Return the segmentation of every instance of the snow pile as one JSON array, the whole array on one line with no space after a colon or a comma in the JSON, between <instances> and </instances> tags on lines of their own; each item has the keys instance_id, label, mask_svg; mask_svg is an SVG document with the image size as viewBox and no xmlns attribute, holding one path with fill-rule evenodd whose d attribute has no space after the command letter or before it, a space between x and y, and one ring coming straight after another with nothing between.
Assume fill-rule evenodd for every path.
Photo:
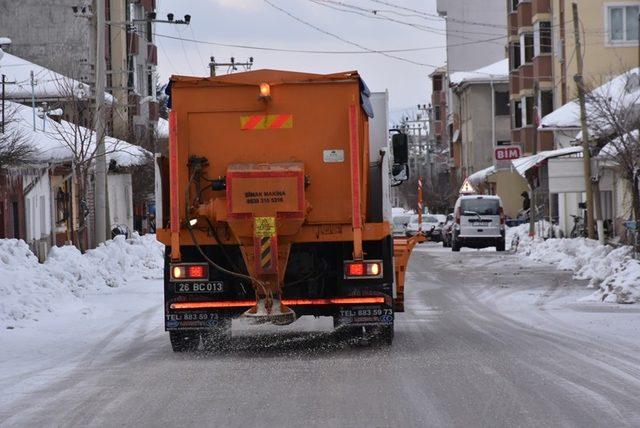
<instances>
[{"instance_id":1,"label":"snow pile","mask_svg":"<svg viewBox=\"0 0 640 428\"><path fill-rule=\"evenodd\" d=\"M54 307L62 302L76 299L73 288L64 286L49 270L40 265L37 258L30 250L24 241L13 239L2 239L0 245L0 325L11 321L34 317L40 312L53 312Z\"/></svg>"},{"instance_id":2,"label":"snow pile","mask_svg":"<svg viewBox=\"0 0 640 428\"><path fill-rule=\"evenodd\" d=\"M163 245L157 242L154 235L139 236L136 232L128 241L122 235L82 254L73 246L53 247L45 264L40 264L25 242L13 239L0 240L0 319L0 323L9 323L16 320L29 319L37 319L37 313L52 312L66 303L78 303L86 290L99 291L109 287L116 287L127 282L131 278L161 278L163 274Z\"/></svg>"},{"instance_id":3,"label":"snow pile","mask_svg":"<svg viewBox=\"0 0 640 428\"><path fill-rule=\"evenodd\" d=\"M585 299L589 301L602 301L614 303L633 303L640 302L640 261L634 258L632 248L627 246L616 248L598 243L597 241L584 238L566 239L531 239L528 235L528 225L523 225L509 229L507 233L507 240L512 243L514 250L528 260L555 265L560 270L566 270L574 272L574 278L589 280L589 287L598 288L597 292Z\"/></svg>"}]
</instances>

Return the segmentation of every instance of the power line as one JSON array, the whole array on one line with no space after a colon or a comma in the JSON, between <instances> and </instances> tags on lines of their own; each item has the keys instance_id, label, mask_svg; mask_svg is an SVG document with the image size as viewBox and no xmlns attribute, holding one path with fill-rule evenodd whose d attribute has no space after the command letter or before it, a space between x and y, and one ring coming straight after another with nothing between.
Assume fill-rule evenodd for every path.
<instances>
[{"instance_id":1,"label":"power line","mask_svg":"<svg viewBox=\"0 0 640 428\"><path fill-rule=\"evenodd\" d=\"M440 29L397 19L384 15L382 10L368 9L341 1L333 0L308 0L319 5L343 12L359 15L372 19L385 20L404 25L409 26L415 29L427 32L432 32L438 34L447 34L454 33L496 36L495 32L490 33L473 31L461 31ZM503 31L507 29L505 25L500 27L491 27L494 28L498 28ZM441 18L440 22L444 22ZM505 33L503 37L507 37Z\"/></svg>"},{"instance_id":2,"label":"power line","mask_svg":"<svg viewBox=\"0 0 640 428\"><path fill-rule=\"evenodd\" d=\"M181 38L164 34L154 33L154 35L158 37L195 43L224 47L244 49L268 51L292 53L319 54L364 54L387 53L413 52L436 49L443 49L447 46L439 46L423 47L398 49L380 50L375 51L365 50L354 51L322 50L297 49L277 48L262 46L235 44L229 44L186 38Z\"/></svg>"},{"instance_id":3,"label":"power line","mask_svg":"<svg viewBox=\"0 0 640 428\"><path fill-rule=\"evenodd\" d=\"M436 68L436 66L415 61L380 51L371 49L364 46L323 29L294 15L288 11L274 4L269 0L263 0L271 7L285 14L295 20L326 35L330 36L350 45L366 50L373 53L377 53L387 57L420 66L424 66Z\"/></svg>"}]
</instances>

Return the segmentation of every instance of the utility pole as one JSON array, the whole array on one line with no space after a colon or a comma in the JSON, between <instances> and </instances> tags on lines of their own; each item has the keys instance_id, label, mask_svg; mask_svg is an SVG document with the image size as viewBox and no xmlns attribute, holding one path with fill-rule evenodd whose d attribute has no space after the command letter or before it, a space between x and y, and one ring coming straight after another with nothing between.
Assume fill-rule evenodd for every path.
<instances>
[{"instance_id":1,"label":"utility pole","mask_svg":"<svg viewBox=\"0 0 640 428\"><path fill-rule=\"evenodd\" d=\"M104 109L105 95L105 51L105 0L96 0L96 8L94 21L95 25L96 41L95 84L95 129L96 135L95 182L95 241L96 245L105 241L107 237L106 188L106 167L105 144L104 140L105 132Z\"/></svg>"},{"instance_id":2,"label":"utility pole","mask_svg":"<svg viewBox=\"0 0 640 428\"><path fill-rule=\"evenodd\" d=\"M245 71L250 71L252 67L255 59L251 56L247 62L236 62L234 57L230 57L230 62L226 63L217 63L214 58L215 57L211 56L209 65L210 77L216 77L216 68L225 66L228 68L226 73L230 73L238 70L238 66L243 67Z\"/></svg>"},{"instance_id":3,"label":"utility pole","mask_svg":"<svg viewBox=\"0 0 640 428\"><path fill-rule=\"evenodd\" d=\"M33 130L36 131L36 119L35 98L35 79L33 69L30 73L30 79L32 104L33 120Z\"/></svg>"},{"instance_id":4,"label":"utility pole","mask_svg":"<svg viewBox=\"0 0 640 428\"><path fill-rule=\"evenodd\" d=\"M5 129L5 93L6 77L3 73L2 76L2 114L1 131L4 135Z\"/></svg>"},{"instance_id":5,"label":"utility pole","mask_svg":"<svg viewBox=\"0 0 640 428\"><path fill-rule=\"evenodd\" d=\"M591 163L589 135L587 126L586 111L585 92L583 74L583 61L579 30L579 18L577 2L573 1L572 7L576 57L577 63L577 74L573 77L577 85L580 108L580 116L582 135L583 157L584 180L586 196L587 214L587 231L589 239L594 239L594 211L593 190L591 180Z\"/></svg>"},{"instance_id":6,"label":"utility pole","mask_svg":"<svg viewBox=\"0 0 640 428\"><path fill-rule=\"evenodd\" d=\"M10 82L6 80L6 75L2 74L2 89L1 93L2 101L2 115L1 119L2 119L0 131L0 133L4 133L5 131L5 120L6 122L5 113L5 103L6 95L5 88L7 84L16 84L16 81L14 81Z\"/></svg>"}]
</instances>

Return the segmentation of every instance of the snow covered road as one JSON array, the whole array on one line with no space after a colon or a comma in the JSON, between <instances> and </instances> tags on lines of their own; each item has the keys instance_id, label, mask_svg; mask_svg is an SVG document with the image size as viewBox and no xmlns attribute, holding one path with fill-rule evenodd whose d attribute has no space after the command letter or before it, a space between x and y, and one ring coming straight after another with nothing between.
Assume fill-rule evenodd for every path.
<instances>
[{"instance_id":1,"label":"snow covered road","mask_svg":"<svg viewBox=\"0 0 640 428\"><path fill-rule=\"evenodd\" d=\"M593 293L569 274L544 265L524 262L512 254L467 250L457 254L433 244L421 245L412 257L407 285L406 312L398 316L395 342L391 348L354 346L332 340L330 320L302 319L285 329L234 325L234 348L226 355L172 353L162 325L162 281L137 278L124 286L86 296L83 305L20 327L0 331L3 352L0 367L0 426L271 426L427 426L640 426L640 306L608 303L577 303L580 298Z\"/></svg>"}]
</instances>

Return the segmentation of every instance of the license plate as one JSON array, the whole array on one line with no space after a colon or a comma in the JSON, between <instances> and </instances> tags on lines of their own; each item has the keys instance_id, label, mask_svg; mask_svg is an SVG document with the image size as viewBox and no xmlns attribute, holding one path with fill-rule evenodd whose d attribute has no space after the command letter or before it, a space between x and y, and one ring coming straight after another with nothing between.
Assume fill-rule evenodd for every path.
<instances>
[{"instance_id":1,"label":"license plate","mask_svg":"<svg viewBox=\"0 0 640 428\"><path fill-rule=\"evenodd\" d=\"M175 284L175 293L220 293L224 291L224 283L221 281L215 281L211 282L200 282L178 283Z\"/></svg>"}]
</instances>

